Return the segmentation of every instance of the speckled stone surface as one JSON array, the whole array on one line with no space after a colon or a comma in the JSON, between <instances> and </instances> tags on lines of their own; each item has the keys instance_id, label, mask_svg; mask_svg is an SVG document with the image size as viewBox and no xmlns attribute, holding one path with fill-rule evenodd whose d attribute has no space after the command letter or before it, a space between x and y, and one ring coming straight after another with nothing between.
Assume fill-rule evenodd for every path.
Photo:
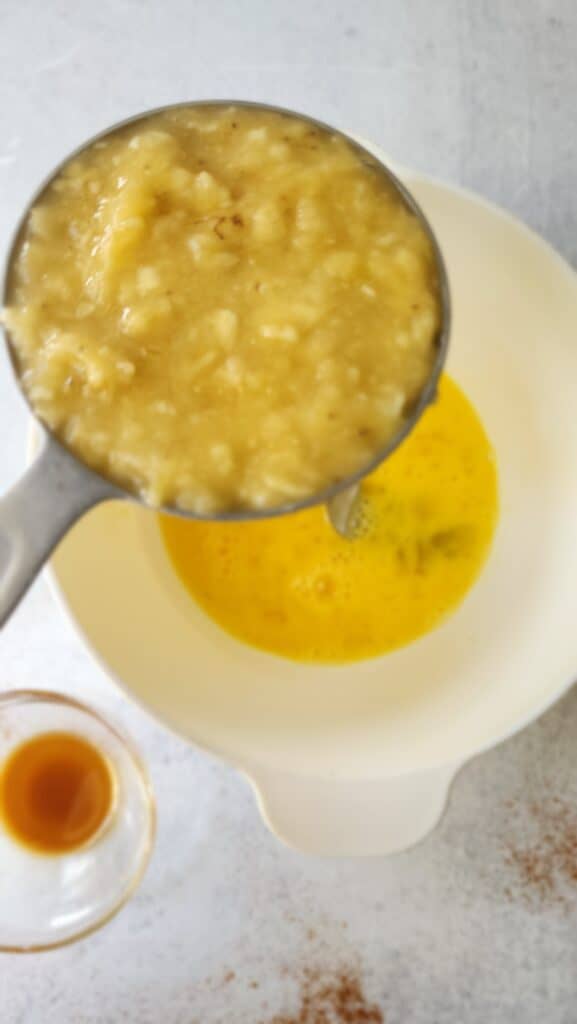
<instances>
[{"instance_id":1,"label":"speckled stone surface","mask_svg":"<svg viewBox=\"0 0 577 1024\"><path fill-rule=\"evenodd\" d=\"M151 867L135 899L106 929L80 944L51 954L0 958L0 1022L13 1024L270 1024L276 1014L297 1012L303 966L358 968L368 997L380 1005L386 1024L574 1024L577 1020L577 695L575 691L523 734L464 768L454 786L448 811L436 833L407 854L366 862L312 860L281 847L261 824L249 787L233 771L171 736L116 692L80 645L41 580L0 638L0 686L55 687L91 700L125 724L147 757L159 801L159 836ZM577 7L572 0L510 0L506 3L456 0L330 0L279 2L272 0L167 0L163 5L143 0L76 1L2 0L0 10L0 245L4 248L22 205L45 172L84 137L138 109L190 97L256 97L307 111L377 142L398 161L479 190L537 228L571 261L577 258L577 133L575 126ZM21 470L26 416L4 362L0 366L0 487L7 487Z\"/></svg>"}]
</instances>

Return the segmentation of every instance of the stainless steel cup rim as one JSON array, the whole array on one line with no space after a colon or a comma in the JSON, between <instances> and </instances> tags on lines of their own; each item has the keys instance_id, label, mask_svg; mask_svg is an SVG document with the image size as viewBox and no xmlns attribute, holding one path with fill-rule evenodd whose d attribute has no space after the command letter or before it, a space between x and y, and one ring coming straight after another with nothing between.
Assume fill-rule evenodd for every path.
<instances>
[{"instance_id":1,"label":"stainless steel cup rim","mask_svg":"<svg viewBox=\"0 0 577 1024\"><path fill-rule=\"evenodd\" d=\"M143 122L156 115L173 110L204 107L260 109L299 119L314 127L342 138L358 153L364 163L380 174L396 191L405 205L419 221L431 244L438 278L441 321L435 343L436 351L430 374L410 414L392 438L360 469L327 488L298 500L263 509L239 508L204 514L186 511L174 506L163 506L158 510L186 518L216 521L237 521L263 519L294 513L316 505L328 503L339 494L354 487L393 453L412 430L429 404L436 399L439 380L445 363L448 350L451 314L449 283L444 259L434 232L425 214L410 192L389 167L351 136L320 120L290 109L253 101L209 99L176 103L147 110L120 121L91 137L64 158L48 175L29 201L15 229L9 246L2 277L2 307L9 303L13 265L32 210L64 168L94 144L129 126ZM100 481L107 497L125 498L147 505L138 495L112 481L89 466L42 422L41 427L63 458L73 460L93 482ZM3 331L15 379L33 418L41 423L22 385L16 353L8 331L4 325Z\"/></svg>"}]
</instances>

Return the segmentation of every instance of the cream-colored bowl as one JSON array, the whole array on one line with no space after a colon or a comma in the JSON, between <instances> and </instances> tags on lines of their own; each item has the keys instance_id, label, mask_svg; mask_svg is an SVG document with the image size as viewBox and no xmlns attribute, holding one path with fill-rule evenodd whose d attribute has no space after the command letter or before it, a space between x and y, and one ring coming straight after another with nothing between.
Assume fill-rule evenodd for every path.
<instances>
[{"instance_id":1,"label":"cream-colored bowl","mask_svg":"<svg viewBox=\"0 0 577 1024\"><path fill-rule=\"evenodd\" d=\"M306 667L252 650L226 635L195 606L169 568L154 515L124 502L98 507L77 525L53 558L51 571L64 604L90 648L112 677L170 727L236 765L252 779L265 820L280 837L302 850L324 854L375 854L401 849L419 840L439 819L453 775L467 759L519 729L547 707L571 683L577 668L576 590L577 570L577 432L574 397L577 378L577 285L574 273L546 244L506 214L474 196L406 172L403 176L432 222L447 259L454 301L454 324L448 368L478 408L498 455L501 515L492 552L481 578L456 613L437 630L395 654L345 667Z\"/></svg>"}]
</instances>

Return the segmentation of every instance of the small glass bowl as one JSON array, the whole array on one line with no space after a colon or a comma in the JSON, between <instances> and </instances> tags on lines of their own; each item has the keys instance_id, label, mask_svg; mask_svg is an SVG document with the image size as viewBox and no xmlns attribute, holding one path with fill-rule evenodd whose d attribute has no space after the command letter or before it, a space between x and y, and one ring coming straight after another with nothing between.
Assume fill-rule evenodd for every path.
<instances>
[{"instance_id":1,"label":"small glass bowl","mask_svg":"<svg viewBox=\"0 0 577 1024\"><path fill-rule=\"evenodd\" d=\"M46 854L33 851L13 838L0 817L0 952L36 952L62 946L86 936L110 920L129 899L142 879L151 854L155 832L155 803L145 768L131 743L95 710L75 700L53 692L18 690L0 694L0 769L14 748L42 733L67 732L77 735L95 746L108 761L115 778L115 798L109 814L100 829L86 844L61 854Z\"/></svg>"}]
</instances>

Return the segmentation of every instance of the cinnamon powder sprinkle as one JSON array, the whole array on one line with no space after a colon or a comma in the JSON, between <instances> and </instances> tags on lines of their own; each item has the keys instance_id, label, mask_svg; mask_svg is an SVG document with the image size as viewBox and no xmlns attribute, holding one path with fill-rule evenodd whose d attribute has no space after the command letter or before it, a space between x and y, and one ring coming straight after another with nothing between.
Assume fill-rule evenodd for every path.
<instances>
[{"instance_id":1,"label":"cinnamon powder sprinkle","mask_svg":"<svg viewBox=\"0 0 577 1024\"><path fill-rule=\"evenodd\" d=\"M577 808L560 797L550 797L540 802L534 802L528 806L532 827L530 837L522 844L510 840L507 845L506 861L514 870L517 882L515 891L507 891L510 898L519 895L527 904L554 905L566 907L573 905L577 892Z\"/></svg>"},{"instance_id":2,"label":"cinnamon powder sprinkle","mask_svg":"<svg viewBox=\"0 0 577 1024\"><path fill-rule=\"evenodd\" d=\"M368 1002L364 994L359 974L351 968L341 968L333 974L318 970L308 970L304 972L300 993L300 1006L296 1014L276 1016L266 1024L385 1024L385 1018L380 1008L375 1004Z\"/></svg>"}]
</instances>

